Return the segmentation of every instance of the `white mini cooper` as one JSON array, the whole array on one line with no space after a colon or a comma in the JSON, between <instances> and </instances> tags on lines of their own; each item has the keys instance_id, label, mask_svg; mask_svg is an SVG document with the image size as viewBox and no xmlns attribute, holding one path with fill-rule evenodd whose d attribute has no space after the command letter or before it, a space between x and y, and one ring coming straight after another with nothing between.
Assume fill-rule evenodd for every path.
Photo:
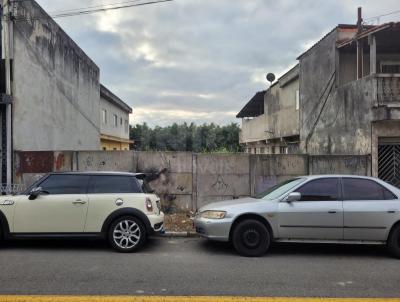
<instances>
[{"instance_id":1,"label":"white mini cooper","mask_svg":"<svg viewBox=\"0 0 400 302\"><path fill-rule=\"evenodd\" d=\"M144 181L145 174L102 172L88 172L82 173L72 172L70 173L51 173L43 177L22 194L18 195L0 197L0 237L7 239L47 237L47 238L64 237L98 236L108 239L113 248L120 252L133 252L140 248L145 242L147 236L163 230L164 215L161 211L159 198L149 190Z\"/></svg>"}]
</instances>

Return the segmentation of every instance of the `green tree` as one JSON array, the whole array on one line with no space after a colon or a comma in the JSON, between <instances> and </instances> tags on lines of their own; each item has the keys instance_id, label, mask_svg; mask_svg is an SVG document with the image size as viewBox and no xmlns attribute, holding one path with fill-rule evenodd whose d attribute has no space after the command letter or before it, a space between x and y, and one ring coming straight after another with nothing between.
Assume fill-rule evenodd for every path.
<instances>
[{"instance_id":1,"label":"green tree","mask_svg":"<svg viewBox=\"0 0 400 302\"><path fill-rule=\"evenodd\" d=\"M210 152L240 152L241 148L239 144L239 134L240 128L235 122L225 126L214 125L215 123L199 125L192 123L188 125L187 123L179 124L175 123L169 126L163 127L158 126L151 128L145 123L131 127L130 134L130 138L135 141L134 146L134 150L147 151L177 151Z\"/></svg>"}]
</instances>

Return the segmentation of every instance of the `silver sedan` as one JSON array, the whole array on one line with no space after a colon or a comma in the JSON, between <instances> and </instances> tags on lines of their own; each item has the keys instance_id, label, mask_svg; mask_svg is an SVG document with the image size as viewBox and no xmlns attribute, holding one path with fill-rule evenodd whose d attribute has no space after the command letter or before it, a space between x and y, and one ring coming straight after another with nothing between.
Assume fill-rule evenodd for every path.
<instances>
[{"instance_id":1,"label":"silver sedan","mask_svg":"<svg viewBox=\"0 0 400 302\"><path fill-rule=\"evenodd\" d=\"M261 256L267 252L272 242L304 242L327 243L372 244L387 244L390 250L395 256L400 258L400 190L395 187L376 178L355 176L337 175L323 175L292 178L273 187L254 198L248 198L212 203L200 208L194 219L197 234L212 240L232 242L238 253L244 256Z\"/></svg>"}]
</instances>

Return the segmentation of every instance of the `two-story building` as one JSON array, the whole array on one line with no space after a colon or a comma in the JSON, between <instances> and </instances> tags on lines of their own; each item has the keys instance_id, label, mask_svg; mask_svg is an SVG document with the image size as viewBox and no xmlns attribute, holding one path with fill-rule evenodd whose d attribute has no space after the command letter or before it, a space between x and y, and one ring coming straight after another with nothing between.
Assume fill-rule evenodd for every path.
<instances>
[{"instance_id":1,"label":"two-story building","mask_svg":"<svg viewBox=\"0 0 400 302\"><path fill-rule=\"evenodd\" d=\"M305 154L318 155L334 154L371 155L371 174L400 187L400 174L397 169L400 164L400 23L388 23L376 26L363 26L360 18L357 25L338 25L298 58L298 99L292 101L292 109L287 112L280 110L281 115L276 116L274 108L282 108L289 98L284 97L280 89L277 98L268 98L279 85L280 79L264 93L264 107L257 112L256 110L246 113L251 101L243 108L238 117L244 118L242 124L241 142L248 152L254 142L249 139L257 135L257 143L262 143L266 149L267 145L289 143L288 134L279 129L285 128L299 130L291 132L296 148L281 149L279 153L284 153L294 151ZM294 106L298 111L298 121L292 113ZM249 125L253 125L256 130L249 130Z\"/></svg>"},{"instance_id":2,"label":"two-story building","mask_svg":"<svg viewBox=\"0 0 400 302\"><path fill-rule=\"evenodd\" d=\"M134 142L129 139L129 116L132 112L132 108L101 84L100 90L101 125L100 130L101 146L103 150L130 150L130 145Z\"/></svg>"},{"instance_id":3,"label":"two-story building","mask_svg":"<svg viewBox=\"0 0 400 302\"><path fill-rule=\"evenodd\" d=\"M314 46L299 57L300 65L300 130L301 152L311 154L348 154L371 155L372 163L372 174L399 186L400 178L397 168L400 162L400 23L387 23L382 25L365 27L350 25L339 25Z\"/></svg>"},{"instance_id":4,"label":"two-story building","mask_svg":"<svg viewBox=\"0 0 400 302\"><path fill-rule=\"evenodd\" d=\"M0 40L0 156L1 184L12 184L13 151L46 151L65 150L78 151L103 150L122 150L129 149L129 115L132 109L100 84L100 69L93 61L35 1L20 1L0 0L0 19L1 23Z\"/></svg>"},{"instance_id":5,"label":"two-story building","mask_svg":"<svg viewBox=\"0 0 400 302\"><path fill-rule=\"evenodd\" d=\"M298 153L299 147L299 68L300 66L296 65L282 76L273 84L267 90L259 92L246 104L238 114L236 118L242 118L242 126L240 136L240 142L247 153L260 154L275 154Z\"/></svg>"}]
</instances>

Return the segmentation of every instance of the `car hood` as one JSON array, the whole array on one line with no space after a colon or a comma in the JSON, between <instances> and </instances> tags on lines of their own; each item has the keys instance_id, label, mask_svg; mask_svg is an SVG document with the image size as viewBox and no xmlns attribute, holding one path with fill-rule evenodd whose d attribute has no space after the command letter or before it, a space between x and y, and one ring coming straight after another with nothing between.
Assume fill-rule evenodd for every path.
<instances>
[{"instance_id":1,"label":"car hood","mask_svg":"<svg viewBox=\"0 0 400 302\"><path fill-rule=\"evenodd\" d=\"M248 198L245 198L230 200L223 201L211 203L206 205L199 209L199 212L201 212L209 210L223 210L227 208L231 208L236 206L240 206L254 204L259 203L262 201L259 199L254 198L250 197L246 197Z\"/></svg>"}]
</instances>

